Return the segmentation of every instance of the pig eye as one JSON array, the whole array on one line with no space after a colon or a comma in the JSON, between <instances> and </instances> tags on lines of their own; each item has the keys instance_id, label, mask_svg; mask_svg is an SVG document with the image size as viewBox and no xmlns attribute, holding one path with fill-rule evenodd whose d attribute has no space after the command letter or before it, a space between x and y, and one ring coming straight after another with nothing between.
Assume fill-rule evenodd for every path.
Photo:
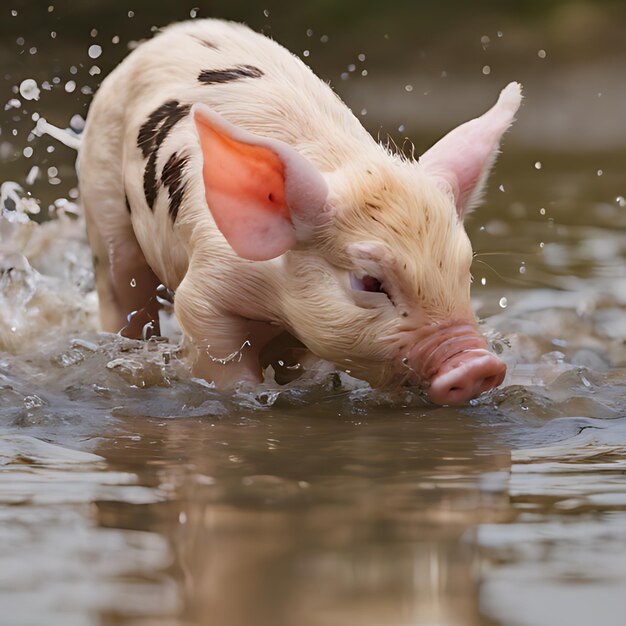
<instances>
[{"instance_id":1,"label":"pig eye","mask_svg":"<svg viewBox=\"0 0 626 626\"><path fill-rule=\"evenodd\" d=\"M353 273L350 277L351 286L354 290L375 293L383 293L388 295L382 285L382 282L378 279L372 276L366 275L361 278L357 278Z\"/></svg>"}]
</instances>

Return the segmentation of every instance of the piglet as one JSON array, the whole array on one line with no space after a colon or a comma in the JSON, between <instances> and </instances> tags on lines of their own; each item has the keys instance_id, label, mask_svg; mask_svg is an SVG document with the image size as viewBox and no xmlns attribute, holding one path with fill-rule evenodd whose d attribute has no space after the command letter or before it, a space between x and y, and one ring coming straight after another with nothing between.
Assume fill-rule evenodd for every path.
<instances>
[{"instance_id":1,"label":"piglet","mask_svg":"<svg viewBox=\"0 0 626 626\"><path fill-rule=\"evenodd\" d=\"M191 354L194 373L222 387L261 379L260 350L281 333L290 333L313 354L377 386L422 385L433 404L461 404L502 383L506 365L490 352L476 325L469 298L472 249L463 226L463 217L478 203L504 133L511 124L522 99L519 84L509 83L489 112L451 131L416 161L394 153L374 140L326 83L317 78L303 62L275 42L239 24L212 19L174 25L133 51L104 81L92 103L79 156L80 187L94 259L102 328L140 335L143 324L127 325L138 310L142 320L158 321L158 299L153 296L161 283L175 293L174 309Z\"/></svg>"}]
</instances>

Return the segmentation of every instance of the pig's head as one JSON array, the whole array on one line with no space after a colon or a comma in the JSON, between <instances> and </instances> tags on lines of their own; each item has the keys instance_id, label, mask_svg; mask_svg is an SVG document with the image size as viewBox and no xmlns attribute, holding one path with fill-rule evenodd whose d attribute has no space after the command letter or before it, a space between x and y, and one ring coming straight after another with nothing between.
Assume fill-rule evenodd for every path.
<instances>
[{"instance_id":1,"label":"pig's head","mask_svg":"<svg viewBox=\"0 0 626 626\"><path fill-rule=\"evenodd\" d=\"M207 203L220 230L239 256L261 262L280 256L284 272L280 272L283 322L313 353L376 385L423 384L432 403L460 405L503 382L506 366L490 352L482 334L478 331L470 303L472 248L463 226L463 217L479 201L502 136L512 122L521 100L520 86L513 82L502 91L498 102L482 116L457 127L414 162L379 149L359 155L339 169L323 173L284 142L257 137L227 123L208 109L195 107L194 114L204 158L204 179Z\"/></svg>"}]
</instances>

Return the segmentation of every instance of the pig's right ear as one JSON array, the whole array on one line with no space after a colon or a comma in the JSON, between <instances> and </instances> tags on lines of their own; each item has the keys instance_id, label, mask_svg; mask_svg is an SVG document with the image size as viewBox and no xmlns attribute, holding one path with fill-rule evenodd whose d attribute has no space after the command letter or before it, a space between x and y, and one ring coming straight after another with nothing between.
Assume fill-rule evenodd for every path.
<instances>
[{"instance_id":1,"label":"pig's right ear","mask_svg":"<svg viewBox=\"0 0 626 626\"><path fill-rule=\"evenodd\" d=\"M217 226L235 252L243 258L253 260L267 260L281 255L308 237L323 215L329 189L321 173L305 158L284 142L255 135L232 124L203 104L195 104L191 111L199 139L203 161L202 173L207 204Z\"/></svg>"}]
</instances>

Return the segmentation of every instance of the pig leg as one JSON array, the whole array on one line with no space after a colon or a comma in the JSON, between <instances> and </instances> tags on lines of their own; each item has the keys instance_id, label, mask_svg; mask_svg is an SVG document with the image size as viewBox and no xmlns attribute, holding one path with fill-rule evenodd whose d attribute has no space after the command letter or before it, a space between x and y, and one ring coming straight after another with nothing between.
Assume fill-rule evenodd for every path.
<instances>
[{"instance_id":1,"label":"pig leg","mask_svg":"<svg viewBox=\"0 0 626 626\"><path fill-rule=\"evenodd\" d=\"M206 292L207 281L202 279L202 274L190 270L176 291L175 300L175 313L192 353L192 367L195 375L215 383L217 387L226 388L234 386L237 382L245 380L257 383L262 381L262 372L259 356L262 349L268 342L283 331L282 327L263 322L253 321L236 315L219 312L212 306L212 302L219 302L219 297L209 297Z\"/></svg>"},{"instance_id":2,"label":"pig leg","mask_svg":"<svg viewBox=\"0 0 626 626\"><path fill-rule=\"evenodd\" d=\"M111 232L106 240L90 218L91 213L86 208L88 237L92 248L94 268L99 301L100 319L103 330L110 332L119 332L126 337L138 339L144 337L144 326L152 322L150 334L159 334L158 315L159 306L155 297L156 289L160 282L147 263L132 230L125 228L114 236Z\"/></svg>"}]
</instances>

